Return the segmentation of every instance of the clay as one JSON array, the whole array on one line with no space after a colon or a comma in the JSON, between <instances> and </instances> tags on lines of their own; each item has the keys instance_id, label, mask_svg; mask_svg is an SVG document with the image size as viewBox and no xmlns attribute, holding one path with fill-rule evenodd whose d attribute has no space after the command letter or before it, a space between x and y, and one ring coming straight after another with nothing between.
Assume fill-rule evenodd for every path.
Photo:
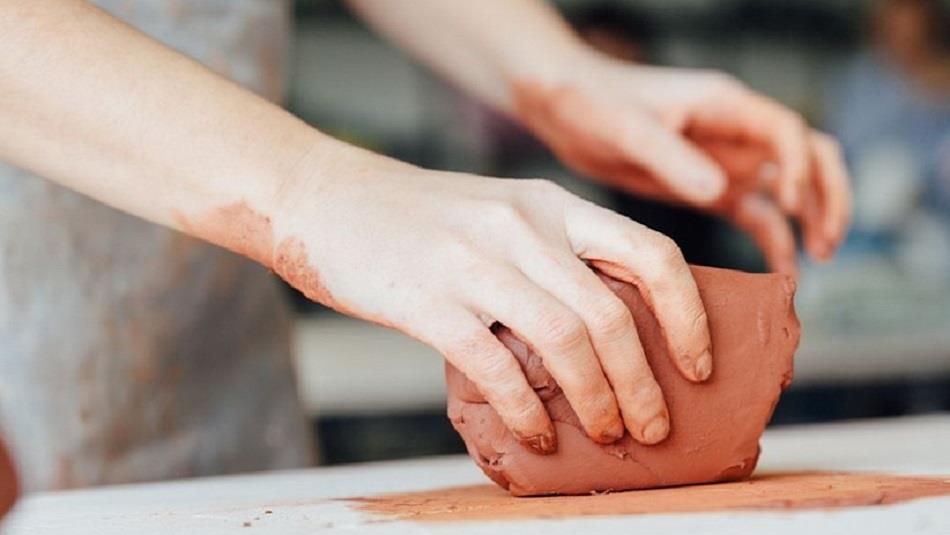
<instances>
[{"instance_id":1,"label":"clay","mask_svg":"<svg viewBox=\"0 0 950 535\"><path fill-rule=\"evenodd\" d=\"M950 495L950 477L917 477L861 473L804 472L758 475L746 481L672 488L654 489L594 496L552 496L518 500L496 486L482 485L450 488L352 499L360 510L393 518L426 522L548 519L587 516L682 513L733 510L792 510L884 505L929 497Z\"/></svg>"},{"instance_id":2,"label":"clay","mask_svg":"<svg viewBox=\"0 0 950 535\"><path fill-rule=\"evenodd\" d=\"M275 234L271 218L250 207L245 200L216 208L199 217L188 217L181 213L175 213L175 219L179 227L187 233L249 258L269 268L308 298L346 313L350 312L334 301L331 294L322 283L319 274L310 262L307 248L303 241L295 237L286 237L275 245Z\"/></svg>"},{"instance_id":3,"label":"clay","mask_svg":"<svg viewBox=\"0 0 950 535\"><path fill-rule=\"evenodd\" d=\"M274 248L274 233L271 218L251 208L245 200L216 208L199 217L188 217L181 213L174 214L176 221L181 229L189 234L218 245L238 254L248 257L271 268Z\"/></svg>"},{"instance_id":4,"label":"clay","mask_svg":"<svg viewBox=\"0 0 950 535\"><path fill-rule=\"evenodd\" d=\"M571 407L537 356L504 327L496 333L518 358L528 379L544 403L557 429L558 451L551 455L538 455L520 444L470 381L450 364L446 368L449 418L466 443L468 452L485 474L515 495L581 494L744 479L753 472L760 452L758 442L782 390L791 382L793 354L798 344L800 329L793 307L794 283L785 275L744 273L712 268L692 267L708 315L714 359L714 372L704 384L692 384L681 376L667 354L660 329L634 286L601 276L631 310L652 370L666 397L671 416L671 432L666 440L654 446L639 445L628 433L611 445L599 445L588 439Z\"/></svg>"},{"instance_id":5,"label":"clay","mask_svg":"<svg viewBox=\"0 0 950 535\"><path fill-rule=\"evenodd\" d=\"M303 241L297 238L290 237L282 240L275 251L273 267L274 272L310 299L344 311L342 307L334 302L332 296L322 283L319 275L316 270L311 264L306 246Z\"/></svg>"},{"instance_id":6,"label":"clay","mask_svg":"<svg viewBox=\"0 0 950 535\"><path fill-rule=\"evenodd\" d=\"M0 440L0 518L1 520L12 507L19 493L19 485L12 461L6 449L2 440Z\"/></svg>"}]
</instances>

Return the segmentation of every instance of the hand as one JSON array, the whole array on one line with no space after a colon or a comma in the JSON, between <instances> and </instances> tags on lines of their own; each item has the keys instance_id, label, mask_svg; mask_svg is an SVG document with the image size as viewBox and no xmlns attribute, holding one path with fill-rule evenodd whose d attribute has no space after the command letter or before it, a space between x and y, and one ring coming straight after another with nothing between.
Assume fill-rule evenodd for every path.
<instances>
[{"instance_id":1,"label":"hand","mask_svg":"<svg viewBox=\"0 0 950 535\"><path fill-rule=\"evenodd\" d=\"M752 91L727 75L709 72L637 66L612 60L586 50L566 63L565 74L541 80L522 78L512 83L513 113L549 146L563 162L578 171L635 194L694 206L726 217L752 237L762 249L771 269L796 276L795 242L788 217L797 219L802 227L806 251L818 261L829 259L842 241L850 216L850 193L847 174L836 142L826 135L810 130L797 114Z\"/></svg>"},{"instance_id":2,"label":"hand","mask_svg":"<svg viewBox=\"0 0 950 535\"><path fill-rule=\"evenodd\" d=\"M556 450L555 430L540 399L529 385L516 359L489 329L494 322L503 323L540 354L593 440L607 444L623 436L625 427L636 440L650 445L665 439L669 429L667 405L646 360L630 312L588 266L639 286L665 332L674 363L686 378L697 383L709 377L712 368L707 320L694 280L676 245L669 239L626 218L575 197L549 182L540 180L506 180L424 170L349 148L350 157L334 156L331 170L322 157L319 174L286 185L275 219L276 245L272 268L309 297L356 316L398 329L432 346L476 384L517 438L537 451L547 453Z\"/></svg>"}]
</instances>

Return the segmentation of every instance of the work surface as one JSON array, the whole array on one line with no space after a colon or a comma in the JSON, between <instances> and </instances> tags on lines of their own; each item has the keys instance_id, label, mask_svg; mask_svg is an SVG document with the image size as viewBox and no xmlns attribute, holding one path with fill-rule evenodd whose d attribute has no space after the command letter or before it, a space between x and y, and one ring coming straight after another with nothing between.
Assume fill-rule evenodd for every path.
<instances>
[{"instance_id":1,"label":"work surface","mask_svg":"<svg viewBox=\"0 0 950 535\"><path fill-rule=\"evenodd\" d=\"M592 516L563 519L486 522L419 523L377 516L357 510L358 503L340 498L369 497L383 493L414 491L486 482L468 458L450 457L409 461L368 464L257 475L237 476L31 495L22 501L1 532L5 535L44 534L159 534L278 533L282 534L341 533L497 533L511 527L519 533L573 533L601 531L643 534L650 533L863 533L950 533L950 497L930 498L892 505L809 511L744 511L656 515ZM950 474L950 415L783 428L766 432L759 471L853 470L911 474Z\"/></svg>"}]
</instances>

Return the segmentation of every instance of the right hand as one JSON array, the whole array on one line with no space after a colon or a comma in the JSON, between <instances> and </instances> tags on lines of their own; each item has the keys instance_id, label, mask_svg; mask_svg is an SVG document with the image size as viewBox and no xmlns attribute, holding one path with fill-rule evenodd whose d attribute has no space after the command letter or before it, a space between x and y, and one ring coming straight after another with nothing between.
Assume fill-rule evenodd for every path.
<instances>
[{"instance_id":1,"label":"right hand","mask_svg":"<svg viewBox=\"0 0 950 535\"><path fill-rule=\"evenodd\" d=\"M274 270L309 297L347 313L400 330L436 348L478 388L517 438L536 451L547 454L556 450L555 429L541 401L529 385L517 361L489 329L496 321L506 326L543 358L544 365L561 387L591 439L600 443L614 442L627 431L642 444L660 443L669 433L669 415L663 396L648 364L629 310L601 281L588 266L638 286L665 332L671 357L684 377L698 383L709 377L712 367L707 319L694 280L677 246L668 238L626 218L580 199L548 181L495 179L455 173L427 171L348 147L329 169L325 158L313 173L287 183L277 209Z\"/></svg>"}]
</instances>

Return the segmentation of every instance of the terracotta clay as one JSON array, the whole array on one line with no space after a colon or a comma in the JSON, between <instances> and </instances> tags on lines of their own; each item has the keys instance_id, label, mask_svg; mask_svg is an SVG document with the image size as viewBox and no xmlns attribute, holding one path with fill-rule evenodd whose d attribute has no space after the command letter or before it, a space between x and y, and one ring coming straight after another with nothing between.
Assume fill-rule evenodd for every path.
<instances>
[{"instance_id":1,"label":"terracotta clay","mask_svg":"<svg viewBox=\"0 0 950 535\"><path fill-rule=\"evenodd\" d=\"M447 364L448 416L480 468L495 482L517 496L557 494L580 494L742 479L752 474L759 454L758 442L782 391L791 381L793 356L801 333L793 307L794 283L785 275L744 273L712 268L692 267L708 315L714 359L714 372L705 384L692 384L681 376L668 356L660 329L634 286L601 276L631 310L652 370L666 397L671 416L671 431L666 441L654 446L640 445L628 434L613 444L604 446L589 440L569 404L537 356L505 328L496 333L519 359L528 379L541 398L556 426L559 451L550 455L538 455L521 446L471 382L455 368Z\"/></svg>"},{"instance_id":2,"label":"terracotta clay","mask_svg":"<svg viewBox=\"0 0 950 535\"><path fill-rule=\"evenodd\" d=\"M288 283L312 300L335 308L345 313L350 312L336 301L322 283L318 272L310 263L308 251L303 241L295 237L287 237L275 245L275 234L271 218L250 207L246 200L219 207L199 217L188 217L181 213L174 214L176 221L182 230L190 234L252 259L271 269Z\"/></svg>"},{"instance_id":3,"label":"terracotta clay","mask_svg":"<svg viewBox=\"0 0 950 535\"><path fill-rule=\"evenodd\" d=\"M950 478L860 473L802 472L757 475L747 481L646 490L595 496L555 496L526 499L514 498L497 487L485 485L445 488L416 492L352 498L360 510L388 517L422 522L523 520L599 516L709 512L728 510L792 510L884 505L923 498L950 495Z\"/></svg>"},{"instance_id":4,"label":"terracotta clay","mask_svg":"<svg viewBox=\"0 0 950 535\"><path fill-rule=\"evenodd\" d=\"M10 457L1 439L0 442L0 518L4 517L12 507L19 493L19 489L18 480Z\"/></svg>"}]
</instances>

